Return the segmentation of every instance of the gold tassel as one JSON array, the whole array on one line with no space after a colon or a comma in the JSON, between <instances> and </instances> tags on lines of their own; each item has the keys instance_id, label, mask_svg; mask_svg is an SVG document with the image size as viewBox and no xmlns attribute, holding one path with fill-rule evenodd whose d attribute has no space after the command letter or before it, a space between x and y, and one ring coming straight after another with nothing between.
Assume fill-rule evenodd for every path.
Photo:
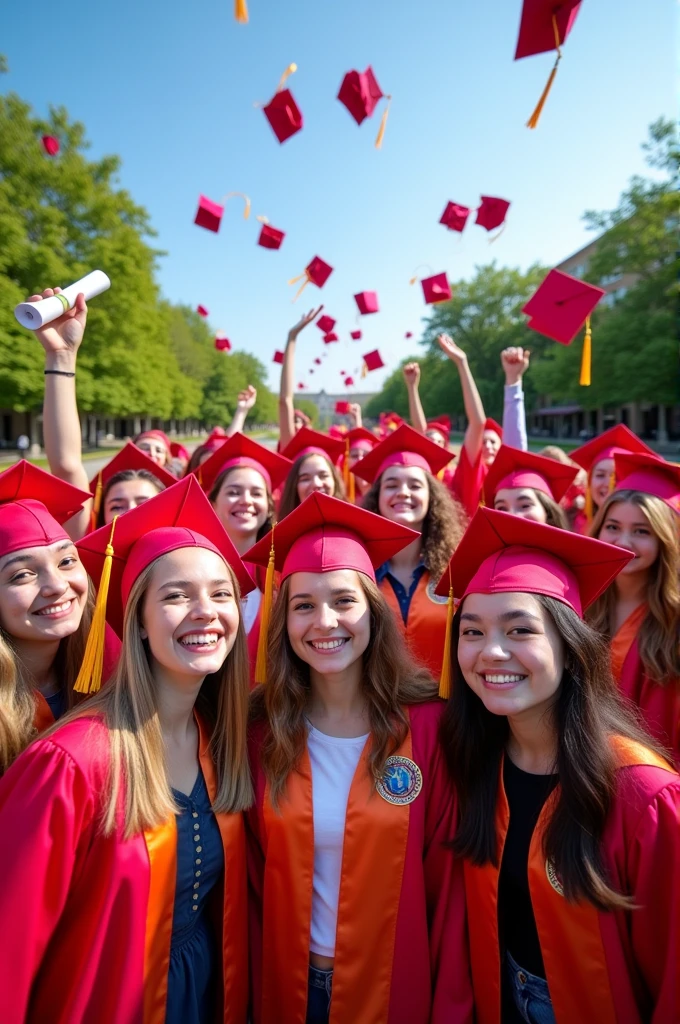
<instances>
[{"instance_id":1,"label":"gold tassel","mask_svg":"<svg viewBox=\"0 0 680 1024\"><path fill-rule=\"evenodd\" d=\"M273 602L274 572L275 555L274 542L274 533L272 528L270 554L266 572L264 592L262 600L262 606L255 672L255 682L265 685L267 677L267 653L269 626Z\"/></svg>"},{"instance_id":2,"label":"gold tassel","mask_svg":"<svg viewBox=\"0 0 680 1024\"><path fill-rule=\"evenodd\" d=\"M222 198L225 205L229 198L236 196L240 197L244 199L244 219L248 220L251 210L251 200L247 195L241 192L234 191L227 194Z\"/></svg>"},{"instance_id":3,"label":"gold tassel","mask_svg":"<svg viewBox=\"0 0 680 1024\"><path fill-rule=\"evenodd\" d=\"M118 516L112 520L109 542L105 551L105 557L94 610L83 659L74 688L75 692L86 694L96 693L101 689L106 626L106 609L114 550L113 541L115 526Z\"/></svg>"},{"instance_id":4,"label":"gold tassel","mask_svg":"<svg viewBox=\"0 0 680 1024\"><path fill-rule=\"evenodd\" d=\"M555 41L555 48L557 52L557 56L553 67L545 87L536 107L528 121L526 126L531 129L536 129L540 116L553 84L562 55L560 46L559 33L555 13L552 16L552 22Z\"/></svg>"},{"instance_id":5,"label":"gold tassel","mask_svg":"<svg viewBox=\"0 0 680 1024\"><path fill-rule=\"evenodd\" d=\"M97 475L97 479L91 515L91 530L92 532L97 529L97 524L101 503L103 490L102 479L102 472L100 471Z\"/></svg>"},{"instance_id":6,"label":"gold tassel","mask_svg":"<svg viewBox=\"0 0 680 1024\"><path fill-rule=\"evenodd\" d=\"M350 476L349 457L350 445L349 438L346 438L344 459L343 464L343 480L347 495L349 492L349 480Z\"/></svg>"},{"instance_id":7,"label":"gold tassel","mask_svg":"<svg viewBox=\"0 0 680 1024\"><path fill-rule=\"evenodd\" d=\"M287 80L289 76L297 71L297 66L295 63L291 63L286 69L280 79L277 89L277 93L282 91Z\"/></svg>"},{"instance_id":8,"label":"gold tassel","mask_svg":"<svg viewBox=\"0 0 680 1024\"><path fill-rule=\"evenodd\" d=\"M591 386L592 337L590 316L586 320L586 326L582 352L582 358L579 384L582 386Z\"/></svg>"},{"instance_id":9,"label":"gold tassel","mask_svg":"<svg viewBox=\"0 0 680 1024\"><path fill-rule=\"evenodd\" d=\"M249 19L248 14L248 9L246 0L235 0L235 7L234 14L236 23L247 24Z\"/></svg>"},{"instance_id":10,"label":"gold tassel","mask_svg":"<svg viewBox=\"0 0 680 1024\"><path fill-rule=\"evenodd\" d=\"M200 464L197 470L197 480L198 483L202 488L203 484L202 471L202 467Z\"/></svg>"},{"instance_id":11,"label":"gold tassel","mask_svg":"<svg viewBox=\"0 0 680 1024\"><path fill-rule=\"evenodd\" d=\"M378 134L376 138L375 147L377 149L381 149L384 137L386 125L389 113L392 98L390 94L385 97L388 101L382 115Z\"/></svg>"},{"instance_id":12,"label":"gold tassel","mask_svg":"<svg viewBox=\"0 0 680 1024\"><path fill-rule=\"evenodd\" d=\"M500 229L493 237L489 238L489 244L491 244L498 240L504 232L507 225L505 221Z\"/></svg>"},{"instance_id":13,"label":"gold tassel","mask_svg":"<svg viewBox=\"0 0 680 1024\"><path fill-rule=\"evenodd\" d=\"M590 526L593 520L594 514L593 501L591 489L591 474L589 471L587 481L587 486L585 498L585 513L588 526Z\"/></svg>"},{"instance_id":14,"label":"gold tassel","mask_svg":"<svg viewBox=\"0 0 680 1024\"><path fill-rule=\"evenodd\" d=\"M350 470L349 477L349 488L348 495L350 503L355 504L356 502L356 493L355 476Z\"/></svg>"},{"instance_id":15,"label":"gold tassel","mask_svg":"<svg viewBox=\"0 0 680 1024\"><path fill-rule=\"evenodd\" d=\"M295 285L298 281L303 280L303 282L293 299L292 302L295 303L311 280L306 269L301 275L287 281L289 285Z\"/></svg>"},{"instance_id":16,"label":"gold tassel","mask_svg":"<svg viewBox=\"0 0 680 1024\"><path fill-rule=\"evenodd\" d=\"M443 658L439 686L439 696L444 699L449 699L451 691L451 634L454 609L453 587L450 584L447 605L447 610L446 629Z\"/></svg>"}]
</instances>

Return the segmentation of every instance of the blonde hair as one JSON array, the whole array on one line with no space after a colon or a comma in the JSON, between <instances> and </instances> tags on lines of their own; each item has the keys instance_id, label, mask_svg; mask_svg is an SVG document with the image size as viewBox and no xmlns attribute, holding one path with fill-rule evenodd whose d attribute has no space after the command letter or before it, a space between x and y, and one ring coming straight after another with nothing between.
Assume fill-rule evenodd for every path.
<instances>
[{"instance_id":1,"label":"blonde hair","mask_svg":"<svg viewBox=\"0 0 680 1024\"><path fill-rule=\"evenodd\" d=\"M157 827L179 811L172 794L167 768L165 750L158 714L156 690L145 643L140 634L143 605L153 570L160 559L156 559L134 582L127 604L123 629L123 647L116 672L108 684L88 702L87 714L101 715L109 732L110 767L103 813L103 833L113 835L120 821L121 803L123 808L123 835L127 839L147 829ZM196 704L211 729L210 752L216 769L217 791L213 806L214 812L237 813L250 807L253 794L246 749L246 736L249 682L245 633L241 616L233 649L219 671L206 677L201 687ZM228 566L236 602L240 600L239 584ZM70 714L60 725L76 716Z\"/></svg>"},{"instance_id":2,"label":"blonde hair","mask_svg":"<svg viewBox=\"0 0 680 1024\"><path fill-rule=\"evenodd\" d=\"M623 490L611 493L600 508L590 530L591 537L598 537L611 508L616 503L625 502L638 506L646 517L659 544L659 552L656 562L649 570L646 596L648 611L638 634L638 644L640 655L646 674L654 681L661 684L680 676L680 587L678 575L680 567L680 540L676 515L661 499L641 491ZM589 609L586 618L589 623L608 638L612 636L617 594L615 580Z\"/></svg>"},{"instance_id":3,"label":"blonde hair","mask_svg":"<svg viewBox=\"0 0 680 1024\"><path fill-rule=\"evenodd\" d=\"M37 735L35 724L36 705L35 698L35 685L23 666L20 658L14 649L11 636L0 627L0 776ZM73 689L83 657L94 606L94 587L88 578L88 592L86 602L79 625L75 632L61 640L55 660L56 674L64 687L68 709L78 703L78 698Z\"/></svg>"},{"instance_id":4,"label":"blonde hair","mask_svg":"<svg viewBox=\"0 0 680 1024\"><path fill-rule=\"evenodd\" d=\"M362 691L367 703L372 741L368 767L374 779L381 779L386 759L400 747L408 733L408 720L404 710L405 705L436 699L439 689L427 670L417 667L408 653L391 611L377 585L361 572L357 574L370 609L370 640L363 657ZM256 689L252 696L252 712L254 720L265 719L269 727L261 753L261 763L270 786L272 804L276 807L290 773L299 763L305 748L307 732L305 715L310 688L309 666L293 651L287 631L290 576L283 581L273 611L269 630L267 684Z\"/></svg>"}]
</instances>

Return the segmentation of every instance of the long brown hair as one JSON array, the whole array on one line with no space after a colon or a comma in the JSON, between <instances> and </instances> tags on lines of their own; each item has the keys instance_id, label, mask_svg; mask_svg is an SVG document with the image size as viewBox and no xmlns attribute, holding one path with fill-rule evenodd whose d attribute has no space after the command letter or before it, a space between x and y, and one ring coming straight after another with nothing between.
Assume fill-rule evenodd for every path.
<instances>
[{"instance_id":1,"label":"long brown hair","mask_svg":"<svg viewBox=\"0 0 680 1024\"><path fill-rule=\"evenodd\" d=\"M37 735L34 723L36 710L34 684L23 667L21 660L14 648L11 635L0 628L0 776L4 773L10 765ZM94 590L92 582L88 580L88 594L82 617L77 631L60 641L54 665L55 675L63 685L68 709L80 701L73 689L83 658L94 607Z\"/></svg>"},{"instance_id":2,"label":"long brown hair","mask_svg":"<svg viewBox=\"0 0 680 1024\"><path fill-rule=\"evenodd\" d=\"M119 483L126 482L137 479L150 483L155 487L158 493L166 489L165 485L149 470L145 469L128 469L120 471L112 476L107 482L102 492L100 505L97 520L97 529L105 524L105 501L110 490Z\"/></svg>"},{"instance_id":3,"label":"long brown hair","mask_svg":"<svg viewBox=\"0 0 680 1024\"><path fill-rule=\"evenodd\" d=\"M648 571L647 599L648 611L638 633L638 647L643 666L649 678L659 684L672 682L675 686L680 675L680 587L678 575L680 568L680 541L676 514L661 499L643 492L632 490L622 490L609 495L599 510L590 530L590 536L598 537L613 505L619 502L627 502L638 506L644 514L659 544L659 555ZM608 639L612 636L617 597L617 589L615 580L588 611L587 621Z\"/></svg>"},{"instance_id":4,"label":"long brown hair","mask_svg":"<svg viewBox=\"0 0 680 1024\"><path fill-rule=\"evenodd\" d=\"M544 852L561 878L566 898L573 902L584 898L602 910L631 909L629 897L616 891L607 880L601 852L601 841L616 792L616 758L610 739L617 735L633 739L667 756L637 724L623 704L610 672L607 644L566 604L542 595L533 595L553 620L565 646L565 666L558 695L552 711L557 741L556 769L560 785L555 794L551 816L544 837ZM491 714L465 681L457 657L461 607L452 623L452 693L442 720L441 739L451 778L459 800L460 820L452 848L477 865L499 864L495 819L501 761L510 733L507 717Z\"/></svg>"},{"instance_id":5,"label":"long brown hair","mask_svg":"<svg viewBox=\"0 0 680 1024\"><path fill-rule=\"evenodd\" d=\"M461 540L467 526L467 517L461 505L450 493L447 488L426 470L425 475L429 489L429 507L423 523L421 553L423 562L434 582L438 581L446 568L453 552ZM361 501L362 507L379 515L379 499L382 474L373 484Z\"/></svg>"},{"instance_id":6,"label":"long brown hair","mask_svg":"<svg viewBox=\"0 0 680 1024\"><path fill-rule=\"evenodd\" d=\"M267 517L265 521L258 531L256 537L256 542L270 532L274 524L275 512L275 507L272 495L263 478L265 485L267 496ZM209 495L210 502L214 506L220 491L225 481L233 471L243 467L237 466L232 466L219 474L214 483Z\"/></svg>"},{"instance_id":7,"label":"long brown hair","mask_svg":"<svg viewBox=\"0 0 680 1024\"><path fill-rule=\"evenodd\" d=\"M121 787L124 791L123 828L125 839L162 824L179 811L173 796L168 776L164 744L157 709L156 686L149 663L148 642L141 639L140 630L144 600L157 559L133 583L125 612L122 652L115 674L107 685L88 701L87 714L101 715L108 729L110 748L110 772L104 800L103 831L105 835L114 834L118 821ZM250 807L253 795L246 748L249 682L246 639L241 616L233 648L219 671L206 677L202 684L196 704L211 729L210 749L216 772L217 794L212 806L215 812L238 813ZM240 599L238 582L227 565L236 601ZM81 712L75 712L60 721L55 730Z\"/></svg>"},{"instance_id":8,"label":"long brown hair","mask_svg":"<svg viewBox=\"0 0 680 1024\"><path fill-rule=\"evenodd\" d=\"M370 610L370 640L364 656L362 687L367 704L372 742L369 763L371 774L377 781L382 775L386 759L398 749L408 734L408 722L403 706L436 698L439 689L427 671L416 666L408 654L391 612L376 584L362 573L357 574ZM267 661L267 683L252 692L252 715L255 720L266 719L269 728L261 753L261 763L270 786L272 803L276 806L291 771L295 770L305 749L307 732L305 717L310 688L309 666L293 652L287 630L287 622L290 582L289 576L283 582L273 609L270 625Z\"/></svg>"},{"instance_id":9,"label":"long brown hair","mask_svg":"<svg viewBox=\"0 0 680 1024\"><path fill-rule=\"evenodd\" d=\"M283 489L279 506L279 522L301 504L298 494L298 480L302 463L313 453L299 456L289 471ZM345 500L346 496L344 484L338 470L327 456L323 456L331 472L334 483L334 489L333 496L341 500Z\"/></svg>"}]
</instances>

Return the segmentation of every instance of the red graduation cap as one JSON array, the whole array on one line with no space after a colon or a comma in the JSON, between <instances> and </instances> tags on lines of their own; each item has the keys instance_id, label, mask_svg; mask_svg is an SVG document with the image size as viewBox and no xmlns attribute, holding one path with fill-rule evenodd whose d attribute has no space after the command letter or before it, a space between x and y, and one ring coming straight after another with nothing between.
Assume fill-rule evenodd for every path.
<instances>
[{"instance_id":1,"label":"red graduation cap","mask_svg":"<svg viewBox=\"0 0 680 1024\"><path fill-rule=\"evenodd\" d=\"M360 340L362 337L362 331L358 330L355 330L350 332L350 336L352 340Z\"/></svg>"},{"instance_id":2,"label":"red graduation cap","mask_svg":"<svg viewBox=\"0 0 680 1024\"><path fill-rule=\"evenodd\" d=\"M568 454L570 458L589 473L601 461L614 458L618 454L635 453L657 455L639 437L623 424L618 424Z\"/></svg>"},{"instance_id":3,"label":"red graduation cap","mask_svg":"<svg viewBox=\"0 0 680 1024\"><path fill-rule=\"evenodd\" d=\"M275 94L271 101L263 109L266 117L279 142L282 143L302 129L303 125L303 117L289 89L284 88L284 84L290 74L294 73L297 69L296 64L290 64L282 76Z\"/></svg>"},{"instance_id":4,"label":"red graduation cap","mask_svg":"<svg viewBox=\"0 0 680 1024\"><path fill-rule=\"evenodd\" d=\"M554 268L548 274L537 290L522 309L530 318L528 327L566 346L571 343L605 293L604 289L590 284Z\"/></svg>"},{"instance_id":5,"label":"red graduation cap","mask_svg":"<svg viewBox=\"0 0 680 1024\"><path fill-rule=\"evenodd\" d=\"M57 542L70 539L62 524L79 512L90 497L89 493L78 489L24 460L21 460L0 474L0 557L28 547L44 547Z\"/></svg>"},{"instance_id":6,"label":"red graduation cap","mask_svg":"<svg viewBox=\"0 0 680 1024\"><path fill-rule=\"evenodd\" d=\"M412 338L413 336L412 332L408 331L405 334L405 338L408 339Z\"/></svg>"},{"instance_id":7,"label":"red graduation cap","mask_svg":"<svg viewBox=\"0 0 680 1024\"><path fill-rule=\"evenodd\" d=\"M218 334L215 338L214 342L214 346L216 350L221 351L231 351L232 347L230 340L226 336L222 334Z\"/></svg>"},{"instance_id":8,"label":"red graduation cap","mask_svg":"<svg viewBox=\"0 0 680 1024\"><path fill-rule=\"evenodd\" d=\"M481 203L477 210L475 223L490 231L502 225L505 219L511 202L495 197L485 196L481 196Z\"/></svg>"},{"instance_id":9,"label":"red graduation cap","mask_svg":"<svg viewBox=\"0 0 680 1024\"><path fill-rule=\"evenodd\" d=\"M284 360L284 352L276 349L273 358L273 362L279 364L283 364Z\"/></svg>"},{"instance_id":10,"label":"red graduation cap","mask_svg":"<svg viewBox=\"0 0 680 1024\"><path fill-rule=\"evenodd\" d=\"M487 417L484 425L484 429L495 432L499 437L502 441L503 435L503 429L501 425L491 417Z\"/></svg>"},{"instance_id":11,"label":"red graduation cap","mask_svg":"<svg viewBox=\"0 0 680 1024\"><path fill-rule=\"evenodd\" d=\"M301 390L305 389L306 386L304 382L299 382L298 385L298 389Z\"/></svg>"},{"instance_id":12,"label":"red graduation cap","mask_svg":"<svg viewBox=\"0 0 680 1024\"><path fill-rule=\"evenodd\" d=\"M224 213L224 206L211 200L207 197L201 194L199 197L199 202L197 211L194 222L195 224L213 232L218 233L220 226L222 217Z\"/></svg>"},{"instance_id":13,"label":"red graduation cap","mask_svg":"<svg viewBox=\"0 0 680 1024\"><path fill-rule=\"evenodd\" d=\"M353 473L372 484L391 466L417 467L425 470L434 476L451 461L451 453L403 423L373 449L368 455L353 467Z\"/></svg>"},{"instance_id":14,"label":"red graduation cap","mask_svg":"<svg viewBox=\"0 0 680 1024\"><path fill-rule=\"evenodd\" d=\"M476 513L434 592L442 597L448 594L450 585L460 600L473 593L493 594L510 592L535 593L552 597L571 607L579 616L608 586L633 556L631 552L595 539L505 513L482 507Z\"/></svg>"},{"instance_id":15,"label":"red graduation cap","mask_svg":"<svg viewBox=\"0 0 680 1024\"><path fill-rule=\"evenodd\" d=\"M333 272L333 268L316 255L307 266L302 274L288 281L291 285L301 280L303 281L293 301L296 301L306 286L310 283L314 284L321 289Z\"/></svg>"},{"instance_id":16,"label":"red graduation cap","mask_svg":"<svg viewBox=\"0 0 680 1024\"><path fill-rule=\"evenodd\" d=\"M321 365L321 359L317 357L314 360L315 365Z\"/></svg>"},{"instance_id":17,"label":"red graduation cap","mask_svg":"<svg viewBox=\"0 0 680 1024\"><path fill-rule=\"evenodd\" d=\"M448 202L446 207L439 222L444 225L450 230L462 232L465 227L468 218L471 212L470 208L452 202Z\"/></svg>"},{"instance_id":18,"label":"red graduation cap","mask_svg":"<svg viewBox=\"0 0 680 1024\"><path fill-rule=\"evenodd\" d=\"M224 428L220 426L215 426L206 440L205 444L215 441L220 441L225 440L229 436Z\"/></svg>"},{"instance_id":19,"label":"red graduation cap","mask_svg":"<svg viewBox=\"0 0 680 1024\"><path fill-rule=\"evenodd\" d=\"M546 85L537 105L527 124L528 128L535 128L555 78L561 55L561 46L565 41L574 23L580 7L580 0L524 0L515 55L515 60L554 50L556 51L556 59Z\"/></svg>"},{"instance_id":20,"label":"red graduation cap","mask_svg":"<svg viewBox=\"0 0 680 1024\"><path fill-rule=\"evenodd\" d=\"M615 491L635 490L654 496L662 500L677 513L680 513L680 466L672 464L653 454L639 453L616 453L615 457L615 473L617 481Z\"/></svg>"},{"instance_id":21,"label":"red graduation cap","mask_svg":"<svg viewBox=\"0 0 680 1024\"><path fill-rule=\"evenodd\" d=\"M298 430L282 453L285 458L289 459L293 462L304 455L319 454L328 459L335 464L344 451L344 442L335 440L320 432L305 426Z\"/></svg>"},{"instance_id":22,"label":"red graduation cap","mask_svg":"<svg viewBox=\"0 0 680 1024\"><path fill-rule=\"evenodd\" d=\"M51 156L55 156L59 153L60 147L59 141L56 137L49 135L43 135L41 139L44 151Z\"/></svg>"},{"instance_id":23,"label":"red graduation cap","mask_svg":"<svg viewBox=\"0 0 680 1024\"><path fill-rule=\"evenodd\" d=\"M354 386L354 381L353 377L349 376L346 376L344 380L345 385L349 387Z\"/></svg>"},{"instance_id":24,"label":"red graduation cap","mask_svg":"<svg viewBox=\"0 0 680 1024\"><path fill-rule=\"evenodd\" d=\"M383 94L372 69L369 65L363 73L355 70L349 71L344 77L337 98L348 110L351 115L359 125L368 117L372 115Z\"/></svg>"},{"instance_id":25,"label":"red graduation cap","mask_svg":"<svg viewBox=\"0 0 680 1024\"><path fill-rule=\"evenodd\" d=\"M325 334L323 338L324 343L327 344L339 341L339 336L335 332L330 332Z\"/></svg>"},{"instance_id":26,"label":"red graduation cap","mask_svg":"<svg viewBox=\"0 0 680 1024\"><path fill-rule=\"evenodd\" d=\"M285 235L283 231L279 230L268 224L262 224L260 233L257 244L262 247L272 250L277 250L280 248Z\"/></svg>"},{"instance_id":27,"label":"red graduation cap","mask_svg":"<svg viewBox=\"0 0 680 1024\"><path fill-rule=\"evenodd\" d=\"M376 349L364 355L363 358L367 371L371 371L379 369L385 365L381 358L378 350Z\"/></svg>"},{"instance_id":28,"label":"red graduation cap","mask_svg":"<svg viewBox=\"0 0 680 1024\"><path fill-rule=\"evenodd\" d=\"M346 375L346 371L344 370L340 370L340 374L343 376Z\"/></svg>"},{"instance_id":29,"label":"red graduation cap","mask_svg":"<svg viewBox=\"0 0 680 1024\"><path fill-rule=\"evenodd\" d=\"M200 316L205 318L208 317L209 313L208 309L204 305L198 304L196 310L196 311Z\"/></svg>"},{"instance_id":30,"label":"red graduation cap","mask_svg":"<svg viewBox=\"0 0 680 1024\"><path fill-rule=\"evenodd\" d=\"M370 451L378 445L379 441L377 437L370 431L362 427L354 427L346 434L346 441L348 444L348 450L357 449L362 449L367 452Z\"/></svg>"},{"instance_id":31,"label":"red graduation cap","mask_svg":"<svg viewBox=\"0 0 680 1024\"><path fill-rule=\"evenodd\" d=\"M426 278L421 281L425 302L429 304L435 304L440 302L449 301L452 297L452 292L447 275L445 272Z\"/></svg>"},{"instance_id":32,"label":"red graduation cap","mask_svg":"<svg viewBox=\"0 0 680 1024\"><path fill-rule=\"evenodd\" d=\"M331 333L337 321L328 315L322 315L316 322L316 326L325 334Z\"/></svg>"},{"instance_id":33,"label":"red graduation cap","mask_svg":"<svg viewBox=\"0 0 680 1024\"><path fill-rule=\"evenodd\" d=\"M344 441L347 433L347 428L343 425L332 424L328 430L328 436L334 439Z\"/></svg>"},{"instance_id":34,"label":"red graduation cap","mask_svg":"<svg viewBox=\"0 0 680 1024\"><path fill-rule=\"evenodd\" d=\"M363 315L375 313L379 311L378 297L376 292L362 292L354 295L355 300L359 309L359 313Z\"/></svg>"},{"instance_id":35,"label":"red graduation cap","mask_svg":"<svg viewBox=\"0 0 680 1024\"><path fill-rule=\"evenodd\" d=\"M438 432L445 441L446 444L448 444L451 431L451 422L449 417L444 415L436 418L427 422L427 427L426 432Z\"/></svg>"},{"instance_id":36,"label":"red graduation cap","mask_svg":"<svg viewBox=\"0 0 680 1024\"><path fill-rule=\"evenodd\" d=\"M350 403L347 401L336 401L334 410L336 414L342 415L349 414L350 410Z\"/></svg>"},{"instance_id":37,"label":"red graduation cap","mask_svg":"<svg viewBox=\"0 0 680 1024\"><path fill-rule=\"evenodd\" d=\"M172 442L170 446L170 452L174 459L175 458L181 459L188 462L190 458L190 453L186 447L177 442ZM172 482L176 482L175 477Z\"/></svg>"},{"instance_id":38,"label":"red graduation cap","mask_svg":"<svg viewBox=\"0 0 680 1024\"><path fill-rule=\"evenodd\" d=\"M502 444L487 475L484 485L484 499L487 506L493 507L495 495L502 489L530 488L540 491L559 503L573 482L579 471L578 466L563 464L558 461L508 446Z\"/></svg>"},{"instance_id":39,"label":"red graduation cap","mask_svg":"<svg viewBox=\"0 0 680 1024\"><path fill-rule=\"evenodd\" d=\"M238 466L253 468L262 475L270 493L282 484L291 468L291 463L289 459L259 444L242 433L237 432L226 440L200 467L202 488L209 495L217 479L223 471Z\"/></svg>"},{"instance_id":40,"label":"red graduation cap","mask_svg":"<svg viewBox=\"0 0 680 1024\"><path fill-rule=\"evenodd\" d=\"M127 470L145 470L154 476L165 489L177 483L177 478L156 463L133 443L129 441L99 472L94 475L89 484L90 490L94 497L93 520L95 524L100 509L102 493L108 482L118 473ZM168 444L171 454L175 454L172 450L175 446Z\"/></svg>"}]
</instances>

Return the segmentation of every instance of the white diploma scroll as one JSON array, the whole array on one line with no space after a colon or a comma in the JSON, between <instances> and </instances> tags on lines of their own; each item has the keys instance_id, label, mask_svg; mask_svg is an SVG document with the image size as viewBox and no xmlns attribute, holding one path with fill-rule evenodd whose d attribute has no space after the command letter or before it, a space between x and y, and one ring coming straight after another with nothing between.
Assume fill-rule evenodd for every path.
<instances>
[{"instance_id":1,"label":"white diploma scroll","mask_svg":"<svg viewBox=\"0 0 680 1024\"><path fill-rule=\"evenodd\" d=\"M22 326L31 330L37 330L50 323L75 305L78 294L83 293L87 301L109 289L111 284L110 280L107 275L100 270L95 270L73 284L64 289L57 295L34 302L22 302L14 310L15 317Z\"/></svg>"}]
</instances>

